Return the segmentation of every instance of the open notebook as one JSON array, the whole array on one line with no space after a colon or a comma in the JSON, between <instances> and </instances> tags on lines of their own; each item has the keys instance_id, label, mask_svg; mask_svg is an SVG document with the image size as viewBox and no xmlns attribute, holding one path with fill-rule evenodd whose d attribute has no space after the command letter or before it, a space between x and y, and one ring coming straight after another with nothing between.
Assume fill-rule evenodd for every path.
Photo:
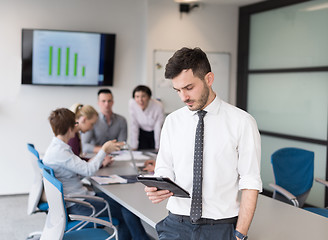
<instances>
[{"instance_id":1,"label":"open notebook","mask_svg":"<svg viewBox=\"0 0 328 240\"><path fill-rule=\"evenodd\" d=\"M116 175L111 175L107 176L92 176L91 179L92 179L97 182L97 183L101 185L106 184L111 184L124 183L128 183L128 180L120 176Z\"/></svg>"}]
</instances>

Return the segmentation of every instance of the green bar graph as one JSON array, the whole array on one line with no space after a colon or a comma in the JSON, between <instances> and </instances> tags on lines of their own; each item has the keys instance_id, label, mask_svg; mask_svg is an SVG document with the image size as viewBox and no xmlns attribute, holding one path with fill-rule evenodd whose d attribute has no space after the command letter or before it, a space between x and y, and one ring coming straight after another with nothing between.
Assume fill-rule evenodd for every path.
<instances>
[{"instance_id":1,"label":"green bar graph","mask_svg":"<svg viewBox=\"0 0 328 240\"><path fill-rule=\"evenodd\" d=\"M53 52L53 48L51 45L49 48L49 75L52 75L52 60Z\"/></svg>"},{"instance_id":2,"label":"green bar graph","mask_svg":"<svg viewBox=\"0 0 328 240\"><path fill-rule=\"evenodd\" d=\"M77 63L78 55L76 52L74 55L74 76L77 76Z\"/></svg>"},{"instance_id":3,"label":"green bar graph","mask_svg":"<svg viewBox=\"0 0 328 240\"><path fill-rule=\"evenodd\" d=\"M61 48L58 48L58 54L57 69L57 74L59 77L61 70Z\"/></svg>"},{"instance_id":4,"label":"green bar graph","mask_svg":"<svg viewBox=\"0 0 328 240\"><path fill-rule=\"evenodd\" d=\"M70 48L66 48L66 76L70 75L69 74L69 60Z\"/></svg>"},{"instance_id":5,"label":"green bar graph","mask_svg":"<svg viewBox=\"0 0 328 240\"><path fill-rule=\"evenodd\" d=\"M56 58L54 51L57 51L57 76L59 76L62 74L61 71L61 61L65 61L65 72L62 73L66 75L64 76L69 76L70 74L70 69L73 69L73 74L74 78L78 76L78 53L74 52L73 53L73 59L72 58L71 61L71 65L73 60L74 61L73 65L74 64L73 68L70 65L70 59L71 51L70 47L64 47L66 48L66 52L65 57L64 55L62 60L62 48L60 47L55 50L56 48L57 47L49 46L49 57L48 74L49 76L53 75L53 69L56 69L56 65L54 65L54 61L53 58ZM79 76L85 77L86 75L86 66L81 66L81 75Z\"/></svg>"},{"instance_id":6,"label":"green bar graph","mask_svg":"<svg viewBox=\"0 0 328 240\"><path fill-rule=\"evenodd\" d=\"M85 66L82 66L82 75L84 78L85 74Z\"/></svg>"}]
</instances>

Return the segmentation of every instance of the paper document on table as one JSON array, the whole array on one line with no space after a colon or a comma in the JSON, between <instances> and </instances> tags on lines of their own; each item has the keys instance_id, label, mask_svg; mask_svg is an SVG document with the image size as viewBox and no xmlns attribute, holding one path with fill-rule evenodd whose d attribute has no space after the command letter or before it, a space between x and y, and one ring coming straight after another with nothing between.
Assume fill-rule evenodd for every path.
<instances>
[{"instance_id":1,"label":"paper document on table","mask_svg":"<svg viewBox=\"0 0 328 240\"><path fill-rule=\"evenodd\" d=\"M107 176L92 176L91 178L99 184L103 185L104 184L108 184L123 183L127 183L127 179L125 179L117 175L111 175Z\"/></svg>"},{"instance_id":2,"label":"paper document on table","mask_svg":"<svg viewBox=\"0 0 328 240\"><path fill-rule=\"evenodd\" d=\"M136 167L145 167L144 162L136 162ZM131 164L132 167L133 165L133 163L129 163Z\"/></svg>"},{"instance_id":3,"label":"paper document on table","mask_svg":"<svg viewBox=\"0 0 328 240\"><path fill-rule=\"evenodd\" d=\"M125 151L120 151L114 152L112 153L113 157L113 160L118 161L130 161L131 159L131 153L129 151L123 150ZM151 158L152 157L144 155L141 151L132 151L133 157L136 160L147 160Z\"/></svg>"},{"instance_id":4,"label":"paper document on table","mask_svg":"<svg viewBox=\"0 0 328 240\"><path fill-rule=\"evenodd\" d=\"M142 171L145 167L144 162L136 162L135 161L135 166L134 165L134 163L131 162L130 164L132 167L135 167L138 169L138 171Z\"/></svg>"}]
</instances>

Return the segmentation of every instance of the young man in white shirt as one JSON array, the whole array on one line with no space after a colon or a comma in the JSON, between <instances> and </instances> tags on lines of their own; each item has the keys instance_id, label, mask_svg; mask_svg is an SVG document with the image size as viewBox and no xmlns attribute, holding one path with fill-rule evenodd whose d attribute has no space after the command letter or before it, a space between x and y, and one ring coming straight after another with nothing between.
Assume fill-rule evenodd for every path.
<instances>
[{"instance_id":1,"label":"young man in white shirt","mask_svg":"<svg viewBox=\"0 0 328 240\"><path fill-rule=\"evenodd\" d=\"M165 120L161 134L161 141L156 163L155 176L167 176L188 191L194 193L193 179L199 177L194 171L194 164L195 136L198 119L197 111L205 110L202 155L201 185L200 218L191 218L191 210L194 199L174 197L172 193L167 190L158 190L153 187L146 187L145 190L150 200L154 203L158 203L170 197L167 206L170 215L157 224L156 228L160 239L198 240L203 239L247 239L247 233L253 217L257 200L258 192L262 190L262 184L260 176L260 166L261 148L260 137L255 120L247 113L221 100L212 89L214 78L209 62L205 53L199 48L192 49L182 48L175 53L166 66L165 78L172 79L173 87L186 106L170 114ZM239 192L241 192L241 197L239 200Z\"/></svg>"}]
</instances>

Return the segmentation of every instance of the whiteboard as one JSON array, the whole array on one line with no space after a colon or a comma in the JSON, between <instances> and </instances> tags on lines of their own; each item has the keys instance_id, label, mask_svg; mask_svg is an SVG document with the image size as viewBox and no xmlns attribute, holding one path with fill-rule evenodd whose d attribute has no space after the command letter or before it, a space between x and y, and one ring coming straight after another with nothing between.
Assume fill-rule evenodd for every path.
<instances>
[{"instance_id":1,"label":"whiteboard","mask_svg":"<svg viewBox=\"0 0 328 240\"><path fill-rule=\"evenodd\" d=\"M163 104L165 113L170 113L186 105L180 100L180 99L177 93L173 89L172 85L171 80L165 79L164 75L165 71L165 67L168 61L173 55L175 51L165 50L154 50L154 63L153 67L154 71L154 79L153 94L154 98L161 100ZM212 88L218 95L221 99L227 102L229 101L230 65L230 54L222 52L206 52L208 58L211 65L212 72L214 73L214 80Z\"/></svg>"}]
</instances>

